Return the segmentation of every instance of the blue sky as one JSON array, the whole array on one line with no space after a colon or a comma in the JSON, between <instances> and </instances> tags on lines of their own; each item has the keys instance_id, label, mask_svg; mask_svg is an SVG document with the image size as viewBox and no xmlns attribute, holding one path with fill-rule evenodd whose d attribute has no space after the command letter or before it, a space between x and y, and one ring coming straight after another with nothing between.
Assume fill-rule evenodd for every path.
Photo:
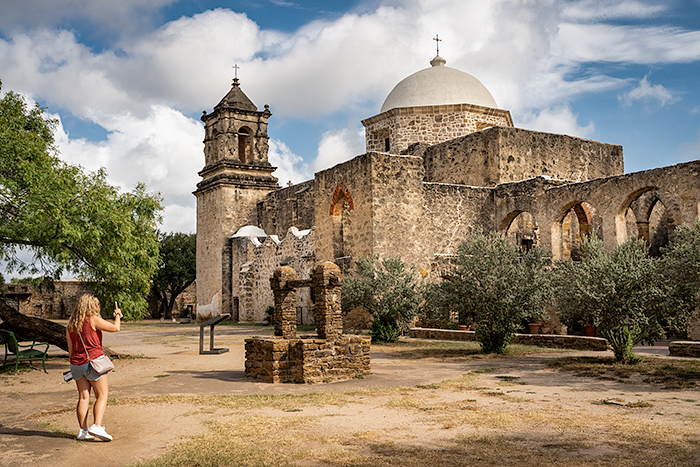
<instances>
[{"instance_id":1,"label":"blue sky","mask_svg":"<svg viewBox=\"0 0 700 467\"><path fill-rule=\"evenodd\" d=\"M280 183L310 179L314 173L365 151L361 120L376 114L393 86L408 75L428 66L435 53L434 34L442 38L440 50L448 65L477 76L491 92L501 108L509 109L517 127L568 134L623 145L627 173L700 158L700 0L645 1L641 0L330 0L2 0L0 7L0 76L4 89L19 92L47 107L61 121L56 137L63 159L92 170L105 166L111 182L128 190L140 181L164 196L164 231L195 231L195 187L203 164L201 111L212 109L230 88L234 64L238 64L242 88L259 108L270 104L271 162L278 167Z\"/></svg>"}]
</instances>

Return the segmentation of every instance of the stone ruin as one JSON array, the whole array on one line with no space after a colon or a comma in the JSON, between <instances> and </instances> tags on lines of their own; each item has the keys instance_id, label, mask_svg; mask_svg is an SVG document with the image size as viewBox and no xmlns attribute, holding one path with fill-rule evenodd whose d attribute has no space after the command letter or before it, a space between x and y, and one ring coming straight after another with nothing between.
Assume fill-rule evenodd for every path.
<instances>
[{"instance_id":1,"label":"stone ruin","mask_svg":"<svg viewBox=\"0 0 700 467\"><path fill-rule=\"evenodd\" d=\"M246 358L245 375L265 382L278 383L288 382L299 383L316 383L346 380L370 373L370 336L343 335L341 308L341 288L344 280L339 267L331 262L322 262L314 268L311 279L300 280L295 270L288 266L278 267L269 281L274 294L274 338L250 338L245 341ZM311 287L314 295L314 317L317 329L317 335L297 336L297 289L301 287Z\"/></svg>"}]
</instances>

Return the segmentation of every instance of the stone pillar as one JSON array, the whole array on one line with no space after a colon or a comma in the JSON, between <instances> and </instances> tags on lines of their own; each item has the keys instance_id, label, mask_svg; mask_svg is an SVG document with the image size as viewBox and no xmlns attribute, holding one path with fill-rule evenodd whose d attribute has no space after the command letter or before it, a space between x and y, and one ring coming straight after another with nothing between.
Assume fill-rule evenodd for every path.
<instances>
[{"instance_id":1,"label":"stone pillar","mask_svg":"<svg viewBox=\"0 0 700 467\"><path fill-rule=\"evenodd\" d=\"M637 224L638 234L638 238L643 239L648 247L650 244L650 238L649 221L639 221L635 224Z\"/></svg>"},{"instance_id":2,"label":"stone pillar","mask_svg":"<svg viewBox=\"0 0 700 467\"><path fill-rule=\"evenodd\" d=\"M273 320L275 331L275 336L280 336L286 339L292 339L296 338L296 321L297 317L296 308L297 304L296 293L296 286L292 286L289 282L299 280L296 272L293 268L286 266L276 269L270 280L271 287L273 291L275 308Z\"/></svg>"},{"instance_id":3,"label":"stone pillar","mask_svg":"<svg viewBox=\"0 0 700 467\"><path fill-rule=\"evenodd\" d=\"M314 316L317 328L317 334L319 339L334 339L342 334L341 293L341 289L343 282L343 277L339 267L335 264L331 262L323 262L314 269L312 277L315 294L315 299Z\"/></svg>"}]
</instances>

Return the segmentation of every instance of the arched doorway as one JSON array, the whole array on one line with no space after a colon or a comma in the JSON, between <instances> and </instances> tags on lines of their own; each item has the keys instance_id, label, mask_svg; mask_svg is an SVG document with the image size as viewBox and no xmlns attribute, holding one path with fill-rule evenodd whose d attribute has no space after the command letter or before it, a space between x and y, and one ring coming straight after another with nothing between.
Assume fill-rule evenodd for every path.
<instances>
[{"instance_id":1,"label":"arched doorway","mask_svg":"<svg viewBox=\"0 0 700 467\"><path fill-rule=\"evenodd\" d=\"M649 247L649 255L653 257L659 256L662 248L669 243L676 225L666 205L662 199L663 195L656 188L650 188L634 197L625 210L624 221L626 232L626 237L634 235L644 240Z\"/></svg>"},{"instance_id":2,"label":"arched doorway","mask_svg":"<svg viewBox=\"0 0 700 467\"><path fill-rule=\"evenodd\" d=\"M350 211L354 209L352 198L345 184L341 182L337 185L332 198L330 210L332 220L333 238L332 236L334 261L340 266L341 271L345 272L349 266L351 260L350 243L351 221Z\"/></svg>"},{"instance_id":3,"label":"arched doorway","mask_svg":"<svg viewBox=\"0 0 700 467\"><path fill-rule=\"evenodd\" d=\"M532 214L526 211L515 211L506 216L500 226L499 231L505 235L511 245L519 247L525 252L538 245L538 226Z\"/></svg>"},{"instance_id":4,"label":"arched doorway","mask_svg":"<svg viewBox=\"0 0 700 467\"><path fill-rule=\"evenodd\" d=\"M602 223L595 214L595 210L590 204L581 201L572 203L565 212L559 223L559 228L561 233L560 238L561 238L559 255L561 259L577 261L581 259L581 238L590 235L595 228L599 236L603 234L600 228Z\"/></svg>"}]
</instances>

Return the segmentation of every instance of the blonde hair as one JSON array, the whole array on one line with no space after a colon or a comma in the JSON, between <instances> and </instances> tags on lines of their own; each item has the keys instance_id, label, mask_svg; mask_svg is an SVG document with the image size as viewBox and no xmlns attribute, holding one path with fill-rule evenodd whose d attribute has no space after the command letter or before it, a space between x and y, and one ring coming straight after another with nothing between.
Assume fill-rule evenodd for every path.
<instances>
[{"instance_id":1,"label":"blonde hair","mask_svg":"<svg viewBox=\"0 0 700 467\"><path fill-rule=\"evenodd\" d=\"M100 314L100 304L98 299L94 295L85 294L80 297L76 308L70 317L67 325L68 329L79 331L85 318L88 317Z\"/></svg>"}]
</instances>

